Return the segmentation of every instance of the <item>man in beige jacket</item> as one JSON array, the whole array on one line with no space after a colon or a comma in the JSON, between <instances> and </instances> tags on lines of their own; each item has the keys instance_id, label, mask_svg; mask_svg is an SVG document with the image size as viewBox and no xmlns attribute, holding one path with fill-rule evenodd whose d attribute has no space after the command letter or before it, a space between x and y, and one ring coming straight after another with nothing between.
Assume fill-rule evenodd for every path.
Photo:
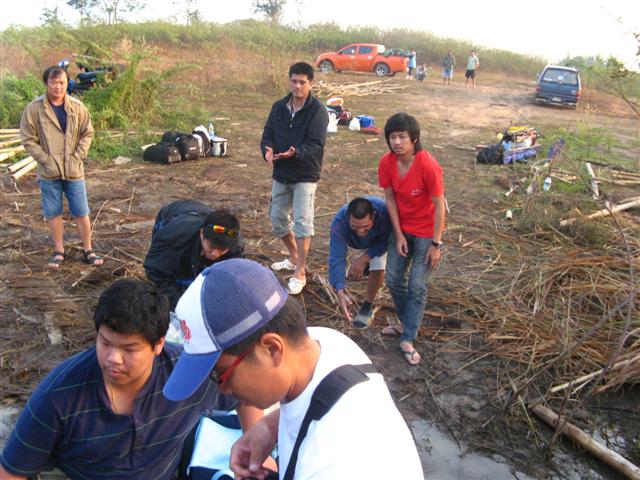
<instances>
[{"instance_id":1,"label":"man in beige jacket","mask_svg":"<svg viewBox=\"0 0 640 480\"><path fill-rule=\"evenodd\" d=\"M85 185L83 163L87 156L94 133L89 112L81 101L67 94L68 74L62 67L48 67L43 74L43 80L47 88L46 94L36 99L25 108L22 116L20 130L22 142L26 150L38 163L37 171L41 194L41 204L54 245L54 251L47 265L52 268L58 268L65 258L63 239L64 228L62 219L63 207L63 197L66 196L71 214L75 219L82 242L85 261L92 265L102 265L103 259L92 250L89 210Z\"/></svg>"}]
</instances>

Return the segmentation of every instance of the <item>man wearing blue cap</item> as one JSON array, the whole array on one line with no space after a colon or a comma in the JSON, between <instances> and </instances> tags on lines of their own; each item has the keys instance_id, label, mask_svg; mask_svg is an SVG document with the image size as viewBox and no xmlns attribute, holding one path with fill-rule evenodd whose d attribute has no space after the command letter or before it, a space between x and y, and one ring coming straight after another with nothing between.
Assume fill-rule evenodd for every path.
<instances>
[{"instance_id":1,"label":"man wearing blue cap","mask_svg":"<svg viewBox=\"0 0 640 480\"><path fill-rule=\"evenodd\" d=\"M216 264L202 272L178 302L176 313L182 325L185 338L184 351L163 390L169 400L181 401L194 393L208 377L217 381L221 392L231 393L245 404L263 408L279 403L280 407L252 426L234 446L231 455L231 467L238 478L250 477L264 479L268 473L260 465L278 443L279 473L281 479L358 478L390 478L423 479L423 472L412 436L394 403L380 374L364 375L364 380L348 389L319 420L312 421L298 449L294 448L305 416L318 386L331 372L344 365L371 366L369 358L351 339L332 329L306 326L304 310L299 302L289 295L270 270L253 261L242 259L233 259Z\"/></svg>"}]
</instances>

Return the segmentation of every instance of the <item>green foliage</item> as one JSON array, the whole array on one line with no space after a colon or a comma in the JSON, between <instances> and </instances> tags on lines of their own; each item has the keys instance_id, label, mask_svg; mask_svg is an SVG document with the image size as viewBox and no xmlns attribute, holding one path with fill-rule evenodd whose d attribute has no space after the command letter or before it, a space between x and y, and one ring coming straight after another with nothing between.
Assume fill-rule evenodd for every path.
<instances>
[{"instance_id":1,"label":"green foliage","mask_svg":"<svg viewBox=\"0 0 640 480\"><path fill-rule=\"evenodd\" d=\"M106 167L110 164L111 160L119 156L123 156L137 159L141 157L140 145L156 142L158 137L144 132L138 132L130 133L126 131L124 133L114 135L108 131L102 131L98 130L93 140L89 153L90 158L97 161L101 166Z\"/></svg>"},{"instance_id":2,"label":"green foliage","mask_svg":"<svg viewBox=\"0 0 640 480\"><path fill-rule=\"evenodd\" d=\"M364 42L381 43L390 48L416 49L419 61L432 65L439 65L449 49L453 49L460 69L472 47L477 50L484 70L532 76L539 72L546 63L543 59L497 49L484 49L465 40L437 37L429 33L400 29L385 30L370 26L360 26L343 28L333 22L296 28L252 20L242 20L222 25L209 22L200 22L197 28L163 22L119 23L106 28L102 25L87 25L71 30L53 42L60 49L82 50L85 46L92 43L108 49L113 48L125 37L137 46L155 44L171 47L214 45L229 43L239 48L245 48L269 55L275 51L290 54L300 53L300 58L312 61L323 51L333 51L352 42ZM52 35L43 27L31 28L10 28L3 33L5 42L30 46L34 52L45 50L52 44Z\"/></svg>"},{"instance_id":3,"label":"green foliage","mask_svg":"<svg viewBox=\"0 0 640 480\"><path fill-rule=\"evenodd\" d=\"M155 74L143 80L138 79L138 69L141 56L135 56L130 62L126 69L116 79L109 83L103 78L97 87L86 92L83 96L83 100L89 109L92 115L94 126L99 129L114 128L143 128L150 124L157 116L159 90L162 82L176 70L167 70L160 74Z\"/></svg>"},{"instance_id":4,"label":"green foliage","mask_svg":"<svg viewBox=\"0 0 640 480\"><path fill-rule=\"evenodd\" d=\"M12 75L8 75L0 77L0 128L14 127L19 125L21 116L25 106L36 97L44 93L44 87L41 79L31 74L23 79L19 79Z\"/></svg>"}]
</instances>

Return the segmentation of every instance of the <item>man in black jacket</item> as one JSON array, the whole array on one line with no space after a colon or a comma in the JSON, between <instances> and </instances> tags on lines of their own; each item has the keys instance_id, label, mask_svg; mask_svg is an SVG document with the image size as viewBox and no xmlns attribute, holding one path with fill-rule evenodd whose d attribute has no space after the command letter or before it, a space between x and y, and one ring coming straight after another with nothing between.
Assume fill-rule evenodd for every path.
<instances>
[{"instance_id":1,"label":"man in black jacket","mask_svg":"<svg viewBox=\"0 0 640 480\"><path fill-rule=\"evenodd\" d=\"M313 66L300 61L289 68L290 86L290 94L274 103L264 127L261 143L262 154L267 164L273 168L273 177L270 217L274 234L283 241L289 253L289 257L280 262L273 263L271 268L275 270L294 270L288 285L290 293L299 295L306 283L306 261L312 237L314 233L314 207L315 191L321 172L328 118L327 110L311 92L314 75Z\"/></svg>"},{"instance_id":2,"label":"man in black jacket","mask_svg":"<svg viewBox=\"0 0 640 480\"><path fill-rule=\"evenodd\" d=\"M214 263L231 258L241 257L244 250L244 242L239 230L239 221L235 216L224 210L213 210L202 203L194 200L179 200L164 206L157 215L152 235L151 245L144 261L144 267L148 278L156 284L164 294L169 297L172 312L180 297L195 278L204 268Z\"/></svg>"}]
</instances>

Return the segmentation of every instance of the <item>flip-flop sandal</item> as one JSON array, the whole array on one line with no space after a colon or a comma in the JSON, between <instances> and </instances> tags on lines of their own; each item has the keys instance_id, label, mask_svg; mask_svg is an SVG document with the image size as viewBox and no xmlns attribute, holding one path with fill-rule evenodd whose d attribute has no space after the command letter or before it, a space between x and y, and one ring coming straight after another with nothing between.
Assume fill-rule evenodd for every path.
<instances>
[{"instance_id":1,"label":"flip-flop sandal","mask_svg":"<svg viewBox=\"0 0 640 480\"><path fill-rule=\"evenodd\" d=\"M406 350L401 347L403 346L399 346L399 350L403 355L407 363L412 366L418 365L421 361L421 358L418 352L413 348L410 350Z\"/></svg>"},{"instance_id":2,"label":"flip-flop sandal","mask_svg":"<svg viewBox=\"0 0 640 480\"><path fill-rule=\"evenodd\" d=\"M383 328L381 332L381 335L386 336L401 336L403 332L403 328L399 325L390 325L388 326Z\"/></svg>"},{"instance_id":3,"label":"flip-flop sandal","mask_svg":"<svg viewBox=\"0 0 640 480\"><path fill-rule=\"evenodd\" d=\"M60 252L54 251L50 259L47 264L48 268L51 268L56 269L60 267L61 263L65 260L65 256L64 252Z\"/></svg>"},{"instance_id":4,"label":"flip-flop sandal","mask_svg":"<svg viewBox=\"0 0 640 480\"><path fill-rule=\"evenodd\" d=\"M90 251L84 251L83 254L85 263L95 266L100 266L103 264L102 257L96 254L93 250L88 250Z\"/></svg>"}]
</instances>

